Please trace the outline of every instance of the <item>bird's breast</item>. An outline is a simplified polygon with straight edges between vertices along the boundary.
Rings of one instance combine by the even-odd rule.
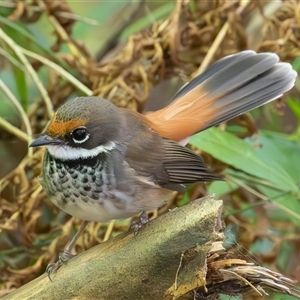
[[[160,207],[168,198],[169,192],[134,176],[134,172],[125,172],[127,176],[122,182],[118,182],[118,177],[114,173],[115,167],[109,157],[96,159],[92,162],[77,161],[67,162],[58,160],[53,157],[46,151],[43,164],[43,171],[41,181],[43,187],[51,201],[62,210],[75,217],[88,221],[105,222],[114,219],[126,218],[134,215],[141,211]],[[123,166],[121,165],[116,168],[120,171]],[[149,198],[153,198],[152,204]],[[126,180],[127,184],[123,182]]]
[[[116,200],[112,192],[116,186],[116,181],[113,172],[110,171],[109,165],[105,158],[98,158],[91,161],[82,160],[72,161],[61,161],[56,159],[46,152],[44,157],[42,178],[41,183],[48,196],[53,203],[61,209],[74,216],[87,221],[99,221],[104,222],[112,219],[111,215],[115,214],[114,205],[109,204]]]

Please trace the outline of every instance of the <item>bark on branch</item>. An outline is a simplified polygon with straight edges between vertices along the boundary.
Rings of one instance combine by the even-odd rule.
[[[52,275],[53,283],[49,280],[45,274],[36,279],[3,298],[4,299],[119,299],[176,299],[198,287],[204,287],[207,269],[207,256],[215,243],[223,241],[221,214],[222,201],[209,197],[197,200],[188,205],[171,211],[150,222],[140,230],[136,237],[131,233],[124,233],[77,256]]]

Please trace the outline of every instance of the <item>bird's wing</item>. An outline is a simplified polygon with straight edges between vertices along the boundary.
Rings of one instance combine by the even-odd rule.
[[[223,180],[220,176],[214,175],[205,164],[201,156],[171,140],[161,137],[149,128],[149,126],[139,119],[139,124],[130,129],[135,132],[130,138],[130,144],[127,148],[125,156],[125,160],[129,165],[136,172],[137,176],[141,176],[162,187],[172,190],[182,191],[185,189],[184,185],[197,182],[208,182],[216,180]],[[135,116],[135,113],[128,111],[128,114]]]

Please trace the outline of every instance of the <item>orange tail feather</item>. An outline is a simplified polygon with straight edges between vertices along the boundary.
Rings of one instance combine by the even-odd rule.
[[[285,92],[289,90],[293,87],[297,74],[288,63],[280,63],[277,55],[273,53],[262,53],[258,54],[253,51],[245,51],[234,55],[228,56],[218,61],[209,68],[203,73],[181,88],[174,97],[172,102],[166,107],[155,112],[149,113],[146,116],[153,130],[163,136],[176,141],[182,140],[200,131],[228,120],[278,98]]]

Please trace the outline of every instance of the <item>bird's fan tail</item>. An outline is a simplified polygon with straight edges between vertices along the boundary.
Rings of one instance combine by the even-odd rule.
[[[257,53],[253,51],[245,51],[234,55],[228,56],[218,61],[209,68],[203,73],[181,88],[174,97],[172,102],[165,108],[148,114],[147,118],[154,124],[153,129],[169,139],[179,141],[200,131],[228,120],[278,98],[285,92],[289,90],[293,87],[297,74],[288,63],[280,63],[277,55],[273,53]]]

